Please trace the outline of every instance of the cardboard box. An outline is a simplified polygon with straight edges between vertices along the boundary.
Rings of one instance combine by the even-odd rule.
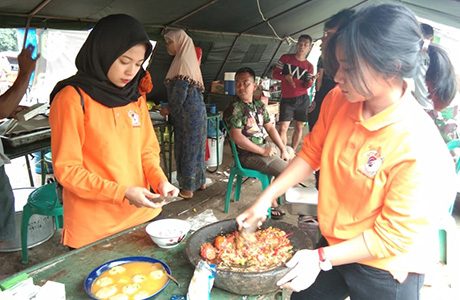
[[[220,94],[224,94],[224,83],[221,81],[213,81],[211,84],[211,93]]]
[[[270,115],[278,115],[279,113],[279,102],[277,102],[269,101],[267,105],[266,106],[267,110]]]
[[[40,114],[46,113],[48,105],[47,103],[37,103],[21,111],[16,114],[16,119],[19,121],[27,121],[31,119]]]

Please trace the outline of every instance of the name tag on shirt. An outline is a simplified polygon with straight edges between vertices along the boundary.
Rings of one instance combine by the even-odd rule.
[[[367,176],[371,178],[374,178],[377,172],[380,168],[382,166],[383,160],[380,153],[376,150],[371,150],[366,153],[360,159],[359,166],[360,164],[359,171],[362,173]]]
[[[140,117],[138,113],[137,112],[133,110],[129,110],[128,114],[131,120],[133,128],[134,127],[139,127],[141,125],[140,121]]]

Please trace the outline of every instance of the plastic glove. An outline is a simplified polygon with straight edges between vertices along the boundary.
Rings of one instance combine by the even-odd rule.
[[[315,281],[318,275],[321,270],[319,266],[319,258],[317,250],[309,250],[305,249],[297,252],[295,254],[290,261],[286,263],[287,268],[292,268],[286,275],[277,282],[277,285],[283,288],[288,288],[293,290],[297,292],[306,289],[312,285]]]

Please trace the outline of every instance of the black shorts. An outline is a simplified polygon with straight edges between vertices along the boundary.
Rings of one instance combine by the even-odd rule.
[[[309,102],[309,98],[307,94],[292,98],[282,98],[280,104],[280,109],[279,122],[295,120],[302,122],[307,122],[308,110]]]

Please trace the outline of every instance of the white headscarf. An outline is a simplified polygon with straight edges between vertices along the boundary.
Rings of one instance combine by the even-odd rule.
[[[180,30],[171,30],[167,32],[164,36],[166,38],[171,39],[174,43],[176,54],[173,60],[166,76],[166,79],[173,79],[178,76],[184,77],[190,79],[198,84],[200,88],[204,87],[202,76],[197,57],[194,45],[192,40],[183,30],[179,29]]]

